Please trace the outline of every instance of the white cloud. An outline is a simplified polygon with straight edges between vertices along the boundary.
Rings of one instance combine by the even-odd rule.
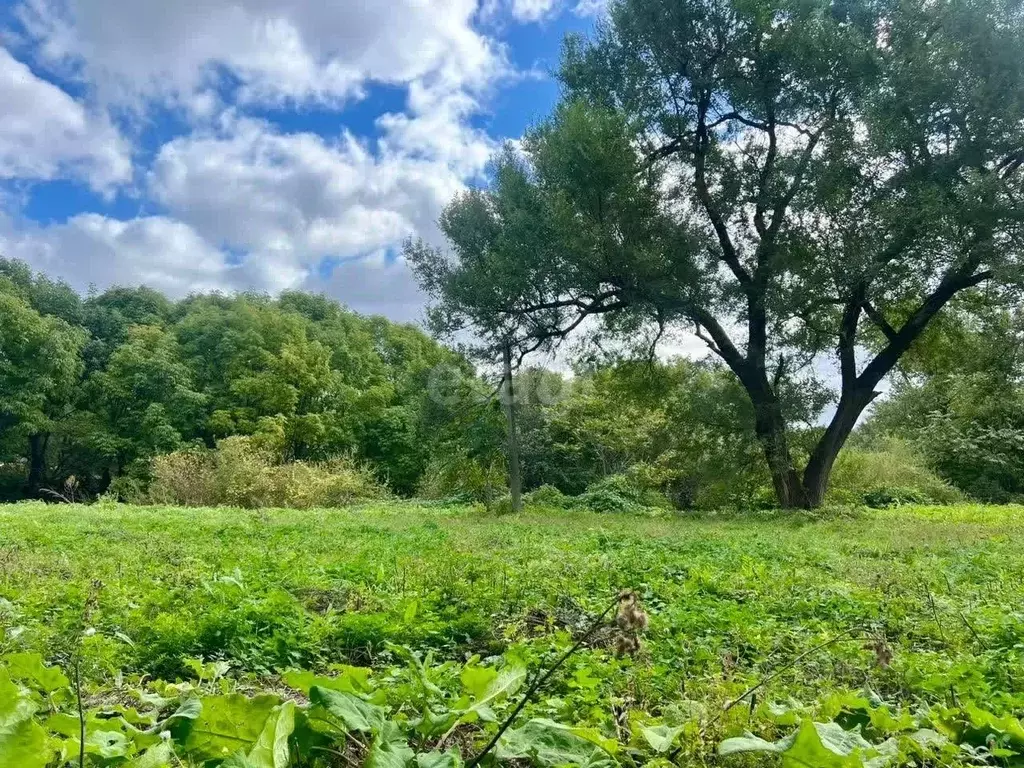
[[[549,15],[559,4],[559,0],[512,0],[511,7],[511,12],[516,19],[523,22],[530,22],[537,21]]]
[[[146,209],[155,203],[161,214],[124,220],[87,212],[48,226],[0,215],[0,253],[26,259],[35,267],[79,286],[145,283],[176,297],[192,291],[257,289],[273,293],[290,288],[325,290],[358,310],[411,320],[418,316],[423,300],[405,263],[393,257],[403,238],[414,234],[439,243],[436,220],[443,206],[485,167],[498,143],[470,123],[491,88],[510,74],[502,45],[476,29],[483,13],[477,0],[338,0],[208,0],[178,3],[161,0],[22,0],[16,11],[26,33],[18,40],[33,62],[79,86],[95,108],[137,118],[140,131],[159,111],[146,112],[154,104],[176,108],[189,122],[188,132],[166,142],[137,176]],[[44,126],[41,132],[26,128],[13,140],[10,126],[0,125],[0,179],[6,164],[36,178],[87,177],[96,189],[132,179],[131,154],[116,130],[55,86],[34,77],[36,95],[13,102],[40,111],[25,123]],[[377,117],[377,139],[358,138],[344,127],[344,105],[381,83],[407,87],[406,110]],[[339,134],[287,133],[273,123],[250,116],[256,104],[297,109],[314,105],[338,110]],[[500,0],[522,18],[541,19],[562,0]],[[35,152],[30,138],[41,135],[49,153]],[[328,277],[320,273],[324,258],[338,264]],[[0,60],[0,98],[4,93],[4,62]]]
[[[477,10],[477,0],[409,0],[321,2],[317,0],[204,0],[200,2],[168,2],[164,0],[24,0],[18,14],[46,60],[71,66],[96,87],[106,100],[122,101],[145,97],[187,101],[191,94],[205,90],[225,68],[241,83],[240,98],[245,101],[338,103],[360,95],[369,82],[404,84],[432,74],[461,87],[483,87],[505,66],[501,49],[471,26]]]
[[[153,198],[215,245],[251,252],[250,260],[262,260],[270,269],[310,270],[324,257],[351,258],[398,246],[405,237],[415,234],[432,236],[439,211],[463,186],[465,179],[479,173],[495,148],[491,141],[463,125],[444,105],[423,115],[390,115],[380,118],[384,136],[376,148],[344,132],[335,142],[310,133],[283,134],[264,121],[229,116],[215,131],[177,138],[160,149],[149,177],[149,191]]]
[[[419,290],[414,277],[403,259],[389,260],[385,252],[380,251],[364,258],[348,260],[336,266],[327,278],[314,274],[301,285],[304,290],[326,293],[340,299],[353,310],[367,314],[380,314],[398,322],[414,322],[420,320],[424,304],[424,296]]]
[[[193,291],[229,290],[238,284],[233,273],[238,269],[228,264],[223,253],[212,247],[187,225],[165,217],[147,217],[122,221],[94,214],[81,214],[62,224],[43,227],[32,225],[17,226],[8,220],[0,220],[0,250],[7,256],[23,259],[36,269],[67,280],[81,291],[92,285],[103,288],[116,284],[145,284],[177,298]]]
[[[576,15],[585,17],[590,16],[602,16],[606,14],[608,10],[609,0],[579,0],[574,9]]]
[[[38,77],[23,63],[17,60],[5,49],[0,46],[0,102],[3,106],[3,116],[0,120],[0,178],[46,180],[68,175],[85,180],[96,190],[105,191],[115,184],[130,181],[132,174],[130,147],[105,117],[89,113],[84,107],[55,85]]]

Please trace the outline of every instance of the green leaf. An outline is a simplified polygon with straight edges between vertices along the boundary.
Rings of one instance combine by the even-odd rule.
[[[12,683],[6,669],[0,669],[0,766],[18,766],[18,768],[44,768],[48,762],[45,748],[46,734],[42,727],[32,719],[36,706],[22,689]]]
[[[520,728],[506,733],[499,742],[496,755],[500,760],[523,759],[533,760],[539,766],[602,766],[614,764],[613,755],[617,748],[617,743],[602,736],[593,729],[573,727],[545,719],[535,719],[529,721]]]
[[[460,680],[466,692],[474,699],[479,699],[485,696],[491,684],[498,676],[498,671],[492,668],[473,665],[467,665],[460,674]]]
[[[220,768],[256,768],[243,751],[238,751],[220,764]]]
[[[3,658],[12,680],[21,681],[31,685],[48,694],[69,686],[69,680],[58,667],[46,667],[43,657],[37,653],[13,653],[7,655]]]
[[[719,747],[719,754],[724,756],[749,752],[767,752],[781,754],[783,768],[881,768],[896,756],[896,743],[891,740],[877,746],[869,743],[857,731],[847,731],[835,723],[815,723],[805,718],[796,732],[774,744],[752,735],[724,740]]]
[[[126,757],[135,750],[131,741],[122,731],[100,730],[89,730],[87,734],[85,748],[86,754],[99,756],[105,760],[110,760],[115,758]]]
[[[428,753],[423,753],[417,754],[415,758],[417,768],[462,768],[464,763],[460,754],[453,749],[443,753],[435,751]]]
[[[460,677],[464,687],[474,699],[460,706],[465,712],[459,717],[459,722],[472,722],[478,719],[492,723],[496,718],[491,706],[515,693],[522,685],[526,678],[527,672],[525,667],[517,665],[508,665],[499,671],[474,666],[466,666]]]
[[[414,758],[414,752],[408,745],[397,724],[390,721],[383,722],[377,735],[371,745],[365,764],[366,768],[403,768]]]
[[[268,718],[258,739],[248,756],[249,762],[256,768],[287,768],[289,760],[289,746],[288,741],[295,728],[295,704],[291,701],[286,701]]]
[[[164,742],[149,749],[143,754],[128,763],[128,768],[169,768],[172,764],[172,751],[171,747],[168,743]]]
[[[384,719],[384,709],[369,703],[349,692],[333,690],[314,685],[310,690],[310,701],[312,706],[321,708],[342,724],[346,731],[368,732],[381,725]]]
[[[641,732],[644,738],[654,751],[660,754],[665,754],[671,749],[676,739],[683,730],[683,726],[672,727],[665,725],[657,725],[659,726],[646,727],[642,728]]]
[[[223,696],[214,696],[203,699],[201,714],[193,721],[186,737],[184,747],[187,752],[202,759],[221,759],[229,757],[239,750],[249,751],[259,739],[268,719],[281,700],[275,696],[261,696],[251,699],[237,693]]]
[[[352,693],[359,693],[369,691],[369,685],[367,679],[369,670],[358,667],[340,667],[341,673],[336,677],[318,676],[311,672],[296,670],[288,670],[281,677],[287,685],[308,695],[313,686]]]

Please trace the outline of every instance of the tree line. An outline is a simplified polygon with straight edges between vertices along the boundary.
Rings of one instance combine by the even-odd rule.
[[[70,479],[77,497],[143,498],[161,466],[197,475],[204,464],[188,459],[195,450],[209,454],[226,437],[257,441],[265,463],[251,463],[237,444],[218,464],[232,477],[209,476],[203,481],[224,484],[214,495],[247,504],[291,504],[287,488],[264,500],[273,466],[355,459],[394,494],[496,503],[508,494],[507,409],[493,377],[461,353],[444,347],[415,327],[355,314],[326,296],[292,292],[273,298],[261,295],[197,295],[175,302],[148,288],[116,288],[84,296],[16,261],[0,260],[0,491],[5,499],[66,496]],[[591,508],[612,510],[651,507],[688,509],[769,506],[777,504],[758,434],[754,407],[733,372],[715,359],[660,361],[625,348],[576,356],[571,374],[523,365],[512,375],[522,486],[529,500],[562,506],[575,496]],[[856,431],[841,457],[828,499],[833,502],[948,501],[965,496],[1004,502],[1024,493],[1024,315],[994,306],[982,295],[955,304],[903,358],[894,391]],[[820,417],[828,392],[785,389],[785,411],[796,462],[805,462],[824,429]],[[161,464],[160,457],[178,453],[186,460]],[[188,488],[201,478],[177,477]]]

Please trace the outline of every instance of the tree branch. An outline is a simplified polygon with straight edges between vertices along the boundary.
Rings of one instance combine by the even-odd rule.
[[[697,150],[695,154],[695,184],[698,198],[710,220],[719,242],[723,259],[735,277],[746,290],[751,285],[751,277],[740,261],[739,256],[729,233],[724,217],[715,204],[709,189],[706,172],[707,153],[710,147],[710,135],[707,123],[707,111],[710,105],[711,92],[706,90],[701,93],[698,106],[697,133]]]
[[[895,338],[897,332],[889,323],[882,314],[870,301],[866,300],[861,303],[865,314],[881,331],[890,342]]]

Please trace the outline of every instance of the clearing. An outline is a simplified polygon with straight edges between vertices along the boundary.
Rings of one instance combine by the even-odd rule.
[[[549,681],[515,725],[536,717],[597,729],[570,736],[595,746],[604,759],[629,764],[668,754],[679,764],[742,765],[750,758],[715,756],[720,740],[748,731],[773,740],[813,721],[860,727],[870,743],[947,765],[1008,758],[1024,748],[1024,615],[1024,507],[907,508],[819,518],[781,514],[649,518],[535,510],[518,517],[491,517],[477,508],[404,504],[309,512],[22,504],[0,508],[0,653],[14,672],[32,651],[66,670],[78,658],[88,703],[97,710],[134,700],[146,724],[167,714],[141,705],[146,680],[191,680],[191,685],[159,691],[165,697],[266,689],[305,705],[310,685],[287,685],[279,675],[286,669],[325,671],[338,663],[375,668],[361,692],[409,730],[449,692],[452,712],[481,693],[462,666],[474,654],[489,668],[543,670],[624,588],[636,591],[651,619],[638,656],[617,658],[609,632],[600,631]],[[446,721],[442,738],[425,726],[407,738],[416,751],[459,746],[467,758],[484,743],[519,696],[500,696],[483,715]],[[182,737],[175,760],[208,759],[216,746]],[[426,672],[402,673],[407,661],[399,645],[434,657]],[[77,765],[77,729],[65,735],[56,724],[46,738],[65,740]],[[573,762],[566,746],[557,756],[530,752],[535,764]],[[722,706],[771,676],[768,684],[723,714]],[[50,693],[50,703],[37,706],[76,714],[75,706]],[[146,745],[128,743],[120,756],[142,755]],[[802,654],[848,630],[849,634],[791,664]],[[332,764],[293,753],[294,765]],[[520,732],[503,753],[511,758],[526,737]],[[231,663],[201,666],[196,659]]]

